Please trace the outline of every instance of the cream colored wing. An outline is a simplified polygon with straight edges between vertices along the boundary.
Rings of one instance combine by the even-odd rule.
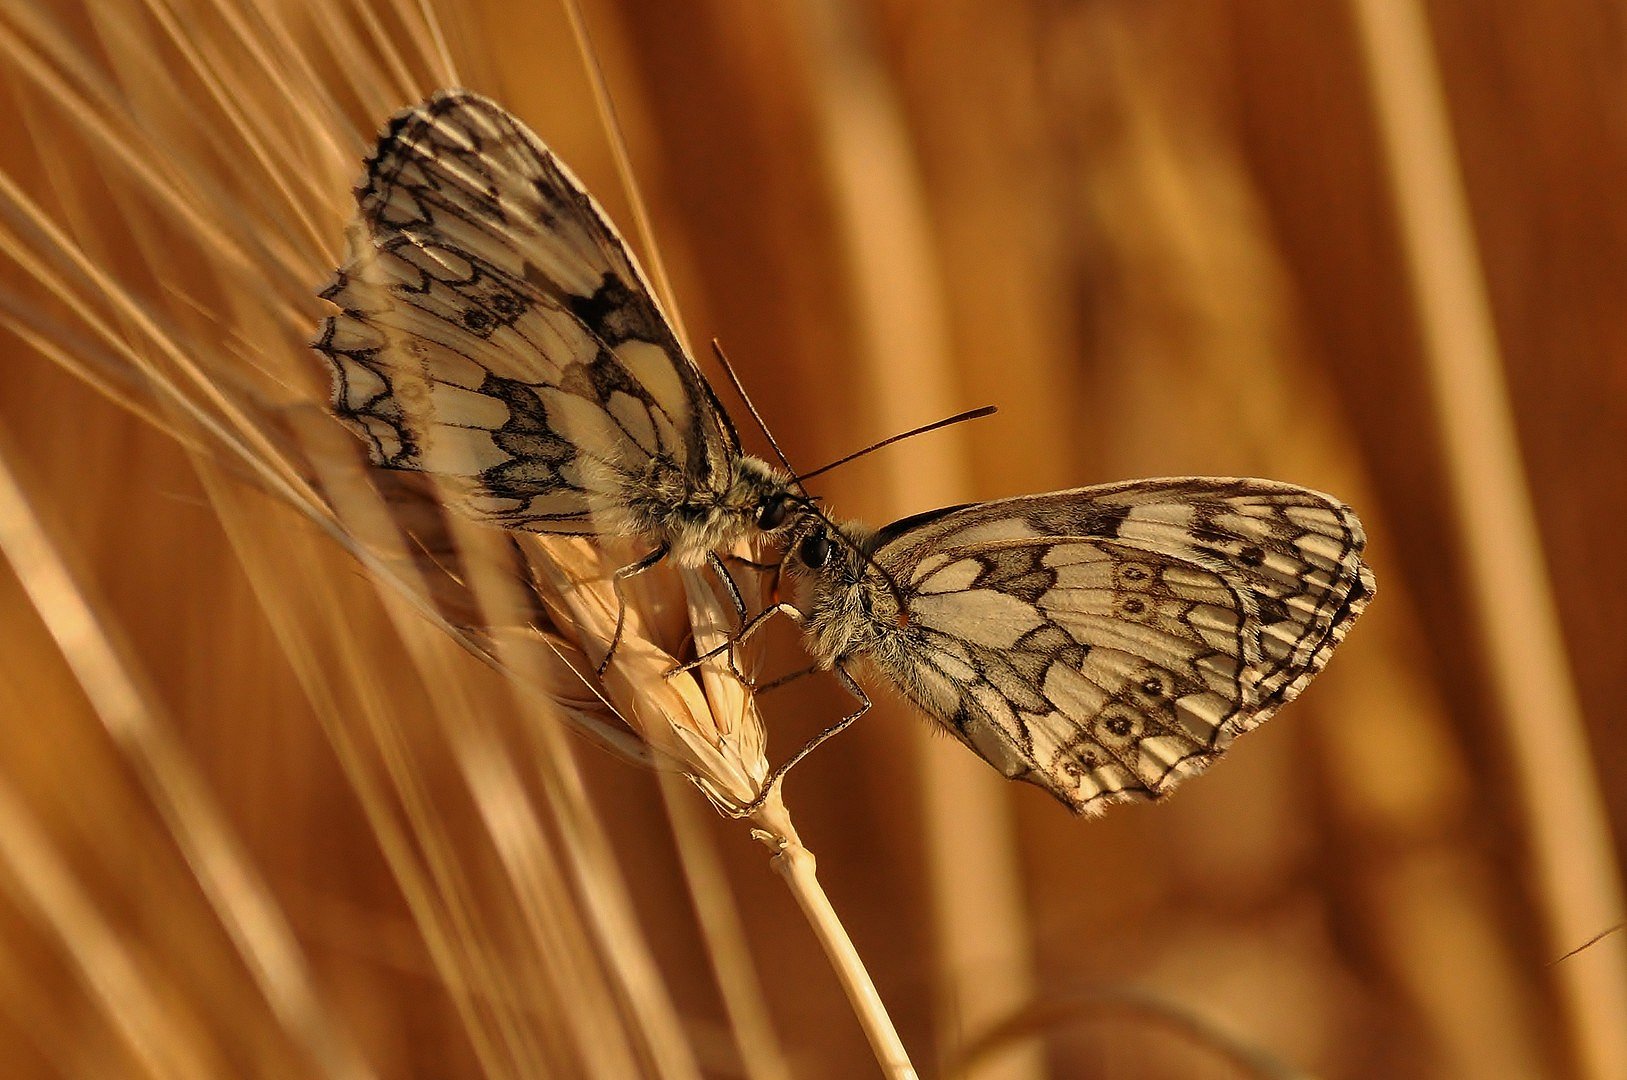
[[[347,259],[324,296],[341,309],[325,323],[316,347],[334,366],[334,411],[364,438],[376,464],[435,474],[461,494],[465,511],[510,527],[553,532],[615,532],[627,506],[668,485],[677,490],[715,490],[726,484],[738,439],[696,368],[678,344],[630,254],[592,199],[534,135],[497,105],[464,91],[445,91],[392,120],[360,186]]]
[[[870,657],[908,695],[1004,774],[1041,785],[1078,811],[1094,810],[1120,799],[1157,797],[1213,761],[1237,735],[1263,722],[1319,672],[1374,593],[1373,577],[1360,558],[1365,538],[1355,514],[1334,499],[1305,489],[1259,481],[1180,478],[1109,486],[980,504],[916,518],[882,530],[874,558],[899,583],[910,616],[902,650]]]

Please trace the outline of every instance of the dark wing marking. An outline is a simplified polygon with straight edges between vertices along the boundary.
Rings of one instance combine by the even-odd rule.
[[[365,440],[377,464],[434,473],[462,493],[465,510],[507,526],[553,532],[605,532],[624,527],[625,509],[663,475],[681,489],[702,490],[726,483],[738,441],[698,371],[677,342],[635,261],[593,200],[533,134],[498,106],[466,91],[446,91],[391,120],[360,188],[348,258],[324,296],[339,306],[316,344],[335,367],[334,409]]]
[[[1181,479],[1138,482],[981,504],[932,520],[876,550],[877,561],[902,582],[911,614],[905,649],[873,658],[914,699],[1005,774],[1035,782],[1081,812],[1121,799],[1157,797],[1211,762],[1237,735],[1263,722],[1319,672],[1375,591],[1371,572],[1360,560],[1364,537],[1357,517],[1342,503],[1306,489],[1260,481]]]

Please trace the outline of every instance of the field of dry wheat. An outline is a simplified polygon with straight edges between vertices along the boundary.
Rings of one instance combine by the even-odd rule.
[[[9,1078],[835,1078],[918,1075],[990,1080],[1288,1077],[1608,1080],[1627,1076],[1627,940],[1621,870],[1627,808],[1627,673],[1616,616],[1627,608],[1627,387],[1627,11],[1598,1],[1232,0],[786,0],[477,0],[3,0],[0,14],[0,1073]],[[753,822],[717,813],[850,703],[818,675],[754,699],[727,677],[663,679],[670,655],[717,640],[730,614],[703,579],[661,567],[631,591],[629,647],[600,681],[581,643],[614,622],[613,550],[508,537],[443,513],[433,487],[377,470],[326,410],[328,373],[312,349],[365,157],[384,118],[448,85],[496,98],[544,137],[622,225],[718,387],[706,341],[717,337],[789,460],[806,469],[918,424],[990,402],[999,414],[892,446],[813,483],[829,507],[876,524],[941,505],[1145,476],[1266,476],[1336,493],[1364,519],[1380,595],[1307,694],[1167,801],[1078,820],[1034,787],[1009,782],[892,696],[797,768]],[[781,627],[752,658],[767,673],[800,667],[797,635]]]

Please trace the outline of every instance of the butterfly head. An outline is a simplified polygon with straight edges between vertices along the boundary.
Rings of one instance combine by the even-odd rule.
[[[843,656],[872,652],[909,623],[897,585],[874,559],[875,533],[861,525],[834,522],[811,508],[799,517],[786,537],[784,568],[796,586],[796,605],[804,614],[811,653],[824,664]]]
[[[888,584],[871,557],[873,531],[854,523],[836,523],[812,506],[800,506],[785,536],[785,567],[794,577],[822,582],[826,588],[877,585],[887,589]]]
[[[765,534],[773,534],[789,524],[794,513],[802,503],[793,493],[786,491],[778,491],[765,496],[757,505],[757,528]]]
[[[809,533],[800,540],[795,556],[801,564],[812,570],[818,571],[826,566],[832,554],[834,547],[827,532],[821,527]]]
[[[785,568],[796,577],[841,579],[849,565],[847,557],[851,553],[836,535],[836,526],[816,510],[799,508],[785,538]]]

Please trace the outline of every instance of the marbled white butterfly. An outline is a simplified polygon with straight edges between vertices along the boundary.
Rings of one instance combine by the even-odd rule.
[[[834,670],[862,705],[775,771],[764,792],[813,746],[862,715],[870,702],[847,668],[859,660],[1009,777],[1037,783],[1080,812],[1123,798],[1160,796],[1295,696],[1326,661],[1375,591],[1359,520],[1343,503],[1311,490],[1267,481],[1188,478],[1140,481],[936,510],[876,530],[828,521],[784,472],[742,452],[733,424],[665,319],[631,253],[582,186],[522,123],[483,97],[453,89],[393,118],[366,168],[346,261],[323,296],[338,306],[315,345],[334,365],[333,409],[367,444],[376,465],[431,473],[449,485],[465,513],[501,526],[547,533],[649,539],[652,552],[616,574],[619,580],[669,559],[684,567],[710,563],[745,610],[716,552],[747,538],[785,538],[799,602],[759,613],[745,635],[782,610],[803,622],[818,665]]]
[[[668,559],[682,567],[711,563],[744,618],[744,604],[716,552],[787,528],[798,500],[785,473],[742,451],[737,432],[694,360],[683,350],[634,257],[593,198],[536,136],[503,108],[471,92],[447,89],[390,120],[358,188],[347,257],[322,297],[338,306],[314,344],[333,366],[332,408],[366,443],[375,465],[433,474],[448,487],[463,512],[499,526],[536,532],[648,540],[647,556],[617,572],[617,582]],[[601,670],[621,637],[620,621]]]
[[[900,520],[879,530],[843,523],[841,542],[833,542],[827,520],[799,514],[788,539],[787,569],[798,585],[797,604],[768,610],[746,627],[749,634],[777,609],[801,621],[818,665],[834,670],[862,705],[771,775],[764,792],[813,746],[865,713],[871,703],[847,669],[861,661],[1006,776],[1040,785],[1077,812],[1094,812],[1117,800],[1157,798],[1214,761],[1236,736],[1257,726],[1294,698],[1323,666],[1376,591],[1374,577],[1361,558],[1366,536],[1354,512],[1337,500],[1309,489],[1263,480],[1184,477],[1135,481],[942,509]]]

